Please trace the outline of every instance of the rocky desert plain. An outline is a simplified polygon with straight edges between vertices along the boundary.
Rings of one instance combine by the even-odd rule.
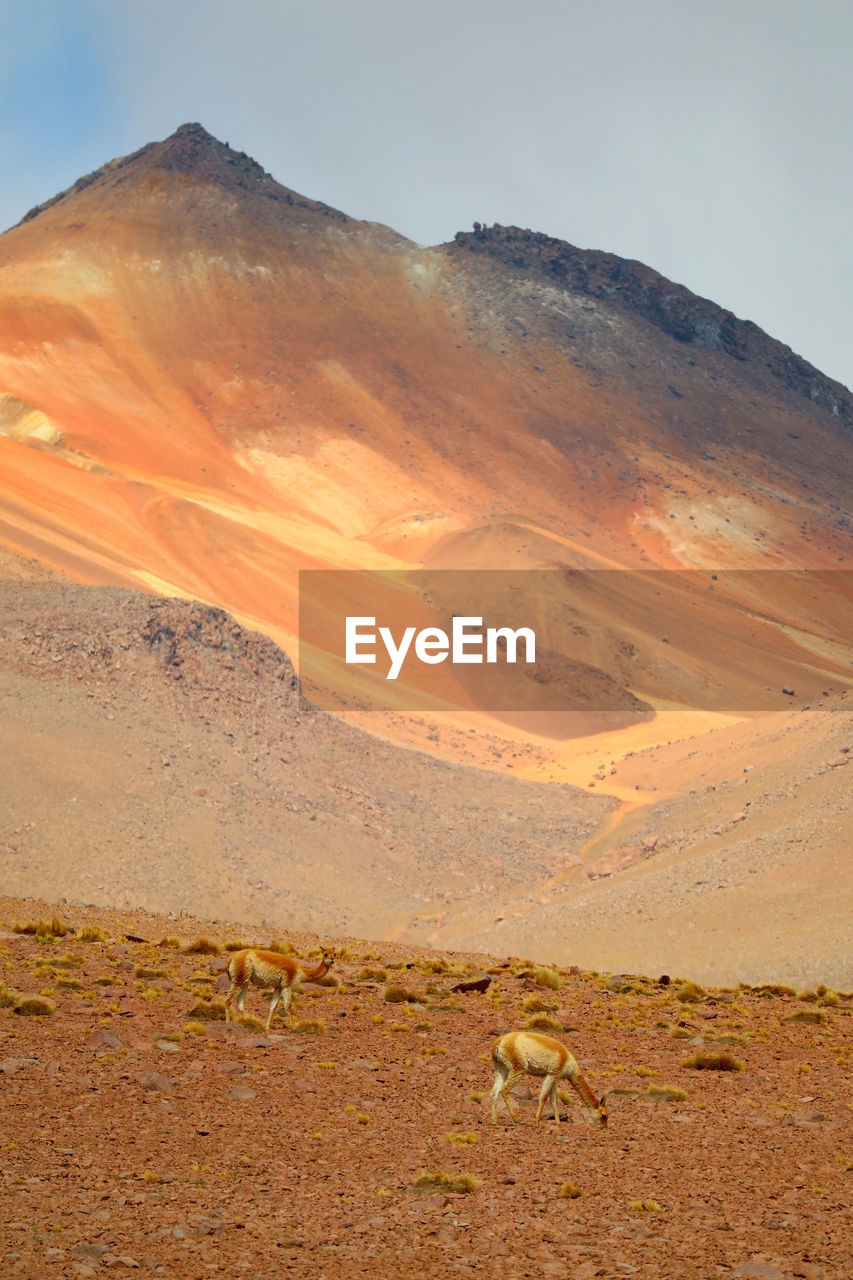
[[[249,158],[192,124],[79,180],[0,237],[0,1275],[33,1278],[142,1270],[167,1277],[433,1275],[852,1280],[853,1101],[850,1072],[853,949],[850,503],[853,396],[758,328],[637,263],[496,223],[429,249],[284,188]],[[299,573],[307,568],[375,573],[521,571],[582,585],[568,623],[578,661],[555,640],[543,697],[522,711],[438,699],[425,708],[325,707],[302,689]],[[526,1026],[565,1041],[610,1118],[596,1129],[571,1088],[535,1127],[536,1080],[515,1087],[520,1123],[490,1117],[491,1049],[499,1034]],[[297,995],[295,1030],[279,1012],[265,1033],[261,991],[250,992],[247,1018],[224,1021],[225,969],[235,947],[272,944],[307,960],[334,946],[332,972]],[[574,680],[591,694],[573,710],[549,711],[548,695]],[[548,585],[539,602],[552,624],[566,619]]]

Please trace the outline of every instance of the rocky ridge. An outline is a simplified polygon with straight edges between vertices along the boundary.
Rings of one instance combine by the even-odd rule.
[[[853,418],[853,398],[846,387],[824,375],[780,341],[771,338],[753,322],[741,320],[731,312],[669,280],[642,263],[605,252],[581,249],[542,233],[494,223],[490,228],[476,223],[473,232],[458,232],[448,249],[455,253],[486,254],[517,270],[539,274],[573,294],[615,302],[643,318],[679,342],[718,350],[738,361],[759,363],[791,390],[841,418],[848,426]]]

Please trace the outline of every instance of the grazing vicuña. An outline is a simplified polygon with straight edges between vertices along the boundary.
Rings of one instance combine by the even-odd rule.
[[[575,1058],[560,1041],[535,1031],[516,1031],[505,1034],[494,1045],[492,1052],[495,1075],[491,1096],[493,1122],[497,1121],[497,1100],[502,1096],[513,1120],[518,1121],[509,1099],[509,1092],[524,1074],[544,1078],[534,1122],[539,1124],[544,1106],[550,1095],[556,1123],[560,1123],[557,1102],[557,1080],[566,1079],[577,1092],[595,1123],[600,1126],[606,1125],[607,1113],[604,1100],[597,1099],[582,1074]]]
[[[235,953],[228,964],[227,970],[231,985],[225,1000],[226,1020],[230,1021],[231,1009],[236,1000],[238,1012],[242,1015],[246,993],[250,984],[273,989],[266,1026],[268,1031],[277,1003],[282,1000],[291,1028],[293,1021],[290,1005],[293,987],[304,980],[315,980],[325,975],[334,963],[334,951],[323,950],[320,962],[314,967],[274,951],[249,948]]]

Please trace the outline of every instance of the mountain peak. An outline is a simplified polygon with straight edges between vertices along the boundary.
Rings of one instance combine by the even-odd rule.
[[[347,215],[323,203],[303,197],[280,184],[246,153],[232,149],[228,142],[222,143],[197,122],[188,122],[181,125],[166,139],[146,145],[131,154],[114,159],[92,172],[80,178],[68,188],[28,211],[18,225],[28,222],[53,207],[72,198],[96,183],[104,187],[125,187],[153,172],[184,173],[201,181],[219,185],[235,194],[252,194],[278,203],[316,212],[342,222],[349,221]]]

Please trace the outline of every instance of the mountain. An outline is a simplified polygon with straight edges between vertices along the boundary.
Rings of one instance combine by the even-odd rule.
[[[112,162],[30,213],[0,239],[0,516],[5,542],[89,580],[195,596],[226,607],[275,636],[292,638],[297,568],[493,565],[827,567],[847,563],[851,395],[756,329],[639,265],[510,228],[481,229],[425,250],[378,224],[360,222],[280,186],[250,159],[217,142],[198,125],[184,125],[168,140]]]
[[[850,394],[758,328],[637,263],[496,223],[428,249],[283,187],[252,160],[190,123],[165,140],[109,163],[33,210],[0,238],[0,559],[4,687],[14,692],[2,729],[11,752],[26,737],[2,843],[11,869],[24,832],[39,888],[61,881],[77,893],[86,832],[105,848],[125,849],[145,805],[136,773],[148,772],[159,827],[146,854],[150,877],[103,853],[100,898],[163,908],[175,856],[197,869],[206,913],[236,912],[226,869],[241,812],[250,828],[238,895],[259,863],[258,913],[290,885],[294,914],[309,912],[318,929],[339,922],[345,898],[359,922],[367,918],[372,866],[395,887],[375,919],[380,933],[418,931],[427,917],[437,942],[530,950],[563,938],[570,905],[587,963],[655,965],[666,937],[679,938],[684,963],[713,978],[733,919],[748,927],[769,901],[765,925],[738,954],[751,975],[771,959],[805,980],[829,959],[822,929],[799,936],[804,901],[842,928],[853,912],[837,880],[849,823],[843,783],[850,727]],[[195,776],[235,732],[232,706],[249,707],[267,686],[246,668],[239,691],[214,651],[205,710],[156,693],[158,712],[144,728],[133,714],[154,596],[182,597],[200,635],[231,625],[269,638],[297,662],[298,572],[303,569],[538,570],[560,581],[590,570],[618,570],[615,588],[587,590],[570,619],[544,590],[541,610],[583,643],[574,668],[558,642],[548,656],[556,684],[581,671],[592,690],[612,689],[619,712],[470,711],[451,702],[421,714],[348,711],[347,724],[319,712],[297,727],[292,706],[269,702],[299,741],[306,796],[341,819],[330,847],[353,855],[348,879],[329,874],[318,897],[311,860],[315,831],[287,818],[286,852],[273,850],[273,817],[288,786],[267,760],[245,800],[243,762],[216,763],[221,839],[212,871],[202,870],[213,817],[187,818],[168,743],[189,743]],[[117,791],[137,798],[118,819],[112,793],[99,792],[100,679],[109,680],[122,725],[109,728]],[[527,860],[520,881],[481,874],[488,846],[510,840]],[[418,863],[419,832],[441,828],[443,793],[457,815],[428,874]],[[273,713],[240,720],[241,757],[278,738]],[[55,677],[67,671],[59,746],[52,747]],[[378,837],[355,836],[364,811],[384,814]],[[27,824],[34,804],[48,827],[43,846]],[[695,608],[683,603],[690,575],[704,575]],[[444,869],[457,861],[466,883],[448,891]],[[339,795],[351,758],[359,761],[352,794]],[[695,902],[702,909],[689,938],[681,929]],[[94,809],[71,808],[84,783]],[[673,570],[664,589],[643,570]],[[534,838],[530,805],[546,825]],[[41,652],[54,632],[69,643]],[[810,855],[805,899],[801,850]],[[86,636],[99,637],[92,667]],[[122,630],[123,608],[138,620]]]

